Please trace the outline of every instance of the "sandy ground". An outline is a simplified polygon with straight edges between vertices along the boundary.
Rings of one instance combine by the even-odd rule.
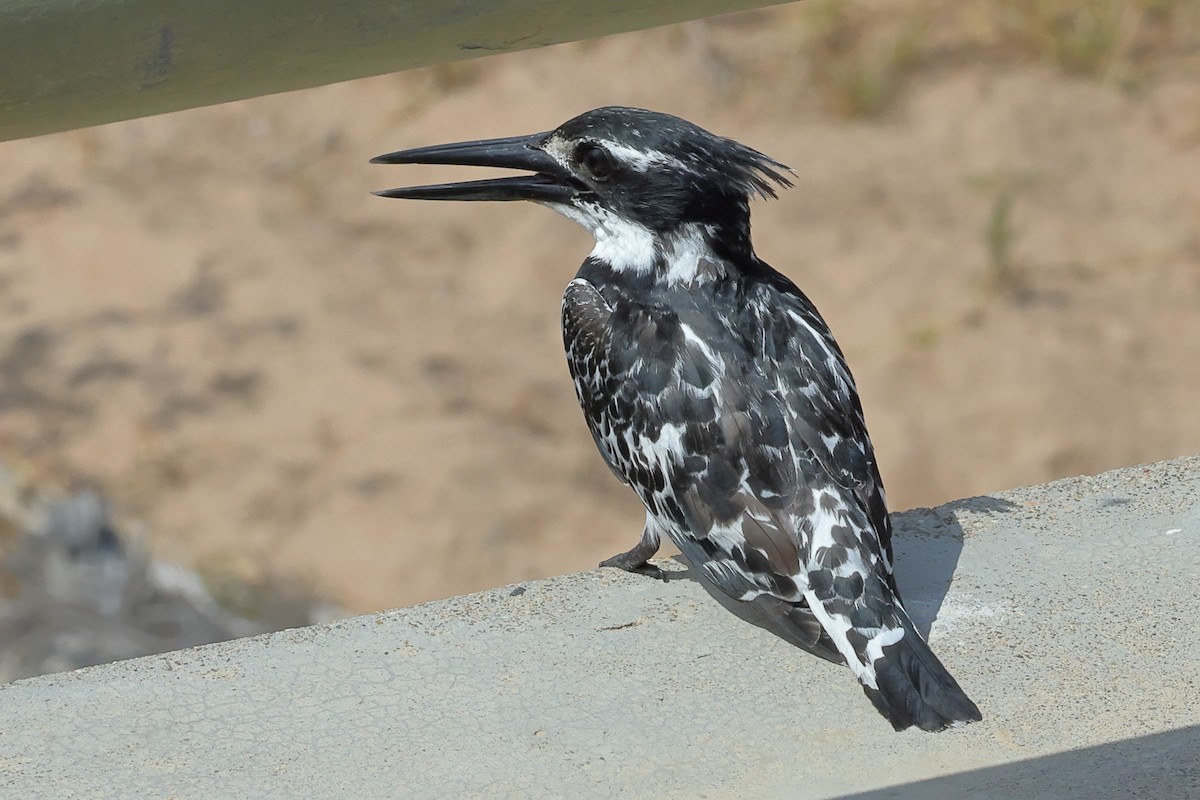
[[[38,483],[99,485],[160,555],[218,573],[295,576],[352,610],[407,604],[518,580],[583,569],[637,540],[643,513],[595,455],[567,378],[558,329],[559,295],[591,245],[585,233],[543,209],[521,205],[418,204],[378,199],[368,190],[459,175],[457,171],[368,166],[368,157],[404,146],[543,130],[593,106],[618,102],[674,112],[767,152],[796,169],[796,189],[754,211],[757,250],[811,294],[834,328],[857,377],[893,508],[899,509],[1064,476],[1200,451],[1197,360],[1200,323],[1200,72],[1195,57],[1175,59],[1134,82],[1070,74],[1042,60],[978,52],[931,23],[922,57],[906,69],[894,100],[872,118],[840,114],[856,96],[813,65],[818,39],[811,9],[783,8],[3,144],[0,153],[0,457]]]

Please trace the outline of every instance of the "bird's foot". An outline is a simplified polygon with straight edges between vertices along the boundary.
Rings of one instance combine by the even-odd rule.
[[[634,549],[614,556],[601,562],[599,566],[618,568],[628,572],[644,575],[661,580],[666,581],[666,573],[659,567],[648,562],[645,556],[641,555],[636,547]]]

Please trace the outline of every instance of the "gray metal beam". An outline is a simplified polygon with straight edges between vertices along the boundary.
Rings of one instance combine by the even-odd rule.
[[[577,40],[779,3],[771,0],[390,0],[0,0],[0,141],[296,89],[450,61]]]

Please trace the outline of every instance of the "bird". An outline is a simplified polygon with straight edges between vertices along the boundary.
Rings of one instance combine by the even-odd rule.
[[[983,719],[980,712],[923,639],[903,606],[893,571],[892,529],[883,485],[854,379],[831,330],[810,300],[791,280],[756,256],[750,237],[750,202],[792,186],[795,173],[778,160],[671,114],[613,105],[584,112],[549,132],[411,148],[375,157],[375,164],[439,164],[520,169],[520,175],[377,191],[381,197],[424,200],[533,201],[581,225],[593,235],[594,247],[565,289],[561,308],[563,340],[576,394],[595,445],[616,478],[633,489],[647,510],[645,526],[638,544],[600,564],[663,578],[662,570],[649,561],[666,535],[694,568],[722,592],[759,610],[786,641],[831,662],[848,665],[877,711],[898,731],[914,726],[933,732]]]

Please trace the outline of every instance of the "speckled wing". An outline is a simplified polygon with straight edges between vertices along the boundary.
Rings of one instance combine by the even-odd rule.
[[[877,547],[882,557],[882,566],[889,587],[899,597],[893,574],[892,530],[883,487],[855,384],[843,355],[824,320],[809,299],[783,276],[776,276],[776,280],[765,285],[764,304],[776,309],[763,315],[763,361],[779,365],[777,376],[781,388],[780,399],[787,404],[793,436],[811,451],[827,475],[856,499],[862,510],[869,547]]]
[[[613,397],[618,378],[610,364],[610,345],[611,333],[608,324],[612,309],[589,282],[577,278],[569,284],[564,293],[562,309],[562,328],[568,365],[578,401],[597,448],[608,467],[622,483],[629,483],[618,458],[615,443],[611,436],[603,436],[601,431],[612,426],[605,424],[605,411]]]
[[[881,487],[852,379],[825,325],[810,303],[789,284],[759,283],[759,293],[726,310],[730,318],[715,317],[710,309],[668,309],[619,300],[611,306],[590,282],[576,278],[565,291],[563,306],[564,342],[577,396],[599,451],[617,477],[635,489],[652,515],[681,533],[677,542],[689,560],[732,597],[752,602],[787,629],[795,643],[833,661],[844,658],[823,630],[831,621],[817,618],[804,595],[814,577],[829,611],[848,614],[875,579],[892,585],[888,522]],[[759,331],[751,345],[730,334],[737,329]],[[854,593],[843,600],[836,596],[841,591]]]
[[[784,403],[762,393],[769,388],[760,381],[748,381],[705,341],[721,337],[697,314],[685,320],[672,310],[619,300],[611,307],[590,282],[576,278],[564,293],[563,316],[564,343],[578,398],[599,451],[617,476],[636,490],[651,514],[669,531],[692,563],[732,597],[758,603],[764,612],[781,623],[790,641],[829,660],[842,660],[811,613],[807,613],[796,583],[806,559],[793,514],[799,481]]]

